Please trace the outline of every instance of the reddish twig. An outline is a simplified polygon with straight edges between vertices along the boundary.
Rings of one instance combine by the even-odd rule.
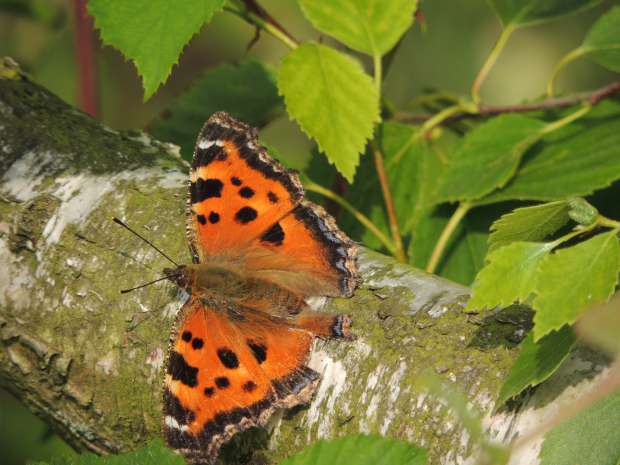
[[[294,42],[297,43],[298,41],[274,18],[255,0],[242,0],[248,11],[253,13],[268,23],[272,25]]]
[[[93,19],[88,15],[86,8],[86,0],[74,0],[75,32],[74,38],[75,42],[76,59],[78,68],[78,77],[79,95],[78,97],[80,109],[94,117],[98,114],[96,83],[96,69],[94,53]]]
[[[590,92],[559,98],[553,98],[531,103],[499,106],[485,105],[479,105],[477,112],[460,112],[446,119],[444,122],[451,122],[470,117],[489,116],[506,113],[514,113],[556,109],[570,107],[581,103],[586,102],[593,106],[610,97],[620,92],[620,80]],[[404,122],[423,122],[428,120],[434,116],[433,114],[409,114],[396,112],[393,119]]]

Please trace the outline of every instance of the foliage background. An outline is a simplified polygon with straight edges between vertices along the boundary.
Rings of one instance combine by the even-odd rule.
[[[421,5],[424,16],[424,27],[417,23],[406,35],[394,58],[393,65],[385,78],[383,92],[387,98],[400,103],[419,97],[430,87],[467,96],[472,81],[501,29],[494,12],[484,0],[426,0]],[[254,35],[254,29],[233,15],[219,12],[213,22],[191,41],[167,82],[152,99],[144,103],[141,83],[132,64],[124,60],[116,49],[97,46],[98,118],[110,127],[118,129],[146,128],[170,106],[176,97],[208,70],[221,64],[239,62],[252,57],[276,65],[288,49],[266,33],[249,51],[245,49]],[[77,104],[77,70],[75,59],[73,2],[66,0],[0,0],[0,55],[10,55],[39,82],[72,104]],[[607,1],[592,10],[556,21],[519,30],[514,34],[482,89],[482,100],[488,104],[514,103],[544,95],[546,81],[557,61],[579,43],[596,18],[618,2]],[[26,459],[44,459],[67,451],[67,447],[6,394],[0,393],[0,448],[5,454],[5,464],[23,464]],[[263,140],[275,149],[288,165],[300,169],[306,167],[313,156],[312,145],[296,126],[284,115],[269,123],[261,132]],[[616,76],[584,60],[573,63],[560,77],[556,90],[568,93],[595,88],[611,81]],[[315,39],[320,35],[304,18],[296,2],[288,0],[266,0],[260,3],[300,40]],[[599,195],[597,206],[603,206],[602,211],[617,219],[620,215],[612,209],[616,186]],[[471,283],[471,272],[463,268],[448,276],[467,284]],[[483,259],[472,249],[472,261]],[[480,226],[481,233],[488,227],[486,223]]]

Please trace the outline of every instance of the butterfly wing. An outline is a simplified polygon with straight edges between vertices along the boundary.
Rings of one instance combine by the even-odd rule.
[[[297,176],[272,159],[258,143],[256,130],[220,112],[211,116],[202,129],[197,140],[190,178],[188,233],[196,261],[205,262],[214,257],[237,257],[246,245],[285,215],[297,205],[303,196],[303,190]]]
[[[230,315],[203,304],[200,298],[192,297],[182,309],[172,337],[164,384],[164,435],[169,446],[183,454],[190,463],[214,463],[220,447],[236,433],[265,423],[276,407],[289,407],[308,401],[318,382],[318,373],[304,366],[313,336],[308,332],[252,312]]]
[[[198,138],[193,161],[190,184],[188,234],[195,261],[203,263],[220,260],[235,264],[246,274],[273,282],[299,295],[350,296],[356,284],[355,258],[357,247],[336,225],[335,220],[320,207],[303,199],[303,189],[296,174],[286,169],[268,155],[265,149],[259,145],[255,130],[223,113],[216,113],[207,121]]]

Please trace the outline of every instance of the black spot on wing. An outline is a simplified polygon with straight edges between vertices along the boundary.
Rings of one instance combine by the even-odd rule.
[[[197,380],[198,368],[189,365],[181,354],[175,351],[170,352],[167,371],[171,376],[173,380],[177,380],[189,387],[195,387],[197,384]]]
[[[252,351],[255,358],[260,365],[266,360],[267,356],[267,347],[263,344],[252,341],[247,341],[247,345]]]
[[[204,342],[202,338],[194,338],[192,341],[192,345],[193,349],[197,350],[202,348],[204,344]]]
[[[232,178],[231,176],[231,183],[236,186],[240,186],[242,183],[242,181],[238,178],[233,176]]]
[[[266,232],[261,236],[261,241],[270,243],[274,245],[282,245],[283,239],[284,241],[285,234],[282,228],[279,223],[276,223]]]
[[[207,220],[206,221],[206,217],[203,215],[200,214],[196,216],[197,220],[200,224],[205,225]]]
[[[225,367],[229,369],[236,369],[239,365],[239,361],[237,356],[230,348],[222,347],[217,349],[217,354],[220,360]]]
[[[210,223],[214,224],[218,223],[220,219],[220,215],[217,212],[211,211],[208,218]]]
[[[210,179],[204,180],[198,177],[197,181],[190,184],[190,197],[191,203],[197,203],[213,197],[221,197],[222,193],[223,183],[218,179]]]
[[[216,390],[212,387],[206,387],[203,391],[206,397],[211,397],[214,395],[215,391]]]
[[[257,215],[258,215],[257,211],[253,208],[246,206],[237,211],[235,215],[235,218],[239,223],[246,224],[256,219]]]
[[[269,191],[267,195],[268,198],[271,203],[275,203],[274,204],[279,202],[279,198],[276,194],[271,191]]]
[[[239,190],[239,195],[244,198],[248,199],[254,196],[255,193],[254,190],[249,187],[245,186]]]
[[[245,382],[242,387],[244,391],[249,392],[253,392],[257,387],[257,386],[252,380]]]
[[[217,387],[221,389],[225,389],[229,387],[230,386],[230,382],[228,378],[226,377],[216,377],[215,379],[215,383]]]
[[[191,332],[186,330],[186,331],[183,332],[181,337],[183,341],[188,342],[192,339],[192,334]]]

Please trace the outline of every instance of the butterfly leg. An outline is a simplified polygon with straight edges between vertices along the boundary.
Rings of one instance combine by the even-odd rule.
[[[352,322],[349,316],[340,314],[336,315],[314,311],[305,308],[303,311],[296,315],[293,319],[294,324],[314,334],[315,336],[350,340],[356,338],[351,334],[350,329]]]

